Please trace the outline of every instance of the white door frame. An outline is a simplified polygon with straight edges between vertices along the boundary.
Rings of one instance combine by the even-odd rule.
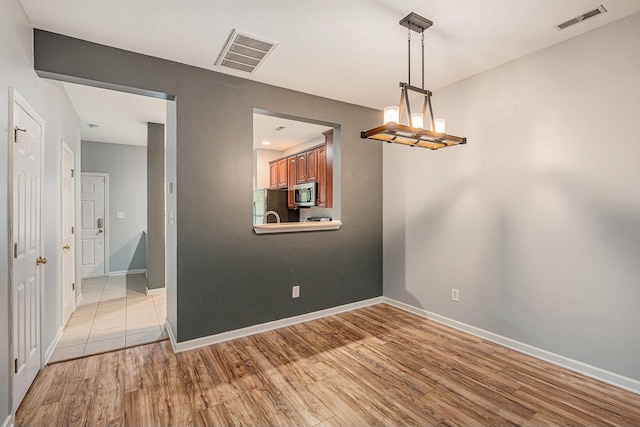
[[[9,87],[8,136],[8,151],[7,155],[8,171],[8,193],[9,205],[8,214],[9,226],[8,253],[13,254],[14,237],[13,232],[13,205],[14,201],[13,186],[13,152],[15,120],[14,113],[14,103],[19,104],[40,126],[41,147],[40,152],[40,166],[41,170],[40,183],[40,210],[39,223],[40,234],[39,239],[40,253],[44,258],[44,237],[45,233],[44,224],[44,196],[45,168],[44,156],[45,152],[45,122],[17,91],[13,87]],[[14,325],[13,318],[14,314],[13,299],[13,274],[14,260],[13,256],[9,256],[8,271],[9,297],[9,336],[10,360],[12,365],[15,358],[14,339]],[[39,333],[37,338],[40,352],[40,369],[44,368],[46,352],[42,343],[43,317],[43,292],[45,280],[44,268],[41,267],[39,281]],[[15,402],[15,385],[13,369],[11,369],[10,379],[11,389],[11,413],[15,413],[20,402]]]
[[[109,275],[110,268],[109,267],[109,260],[110,256],[109,247],[109,236],[110,232],[109,221],[109,173],[86,172],[82,172],[81,177],[87,176],[102,177],[104,178],[105,185],[104,192],[104,205],[105,209],[104,218],[104,250],[105,252],[104,257],[105,273],[105,277]],[[80,280],[81,282],[84,277],[81,277]],[[81,197],[80,193],[77,197]]]
[[[76,274],[76,226],[75,222],[76,200],[76,186],[74,181],[72,187],[72,192],[69,202],[70,206],[67,206],[66,209],[71,209],[73,233],[72,234],[72,242],[69,255],[73,261],[74,289],[72,290],[73,304],[72,312],[75,312],[77,305],[77,297],[79,292]],[[60,241],[63,242],[64,233],[63,229],[64,223],[64,214],[65,208],[63,204],[62,194],[64,193],[64,175],[66,172],[64,169],[64,151],[70,152],[72,164],[70,165],[72,170],[72,178],[75,178],[75,154],[63,139],[61,141],[61,167],[60,171],[61,197],[61,220],[60,224],[61,228],[61,232]],[[60,321],[61,327],[65,327],[65,314],[64,309],[66,302],[64,299],[66,290],[64,288],[66,285],[63,280],[64,276],[63,272],[65,267],[63,264],[64,257],[61,257],[60,282],[62,285],[62,290],[60,293]]]

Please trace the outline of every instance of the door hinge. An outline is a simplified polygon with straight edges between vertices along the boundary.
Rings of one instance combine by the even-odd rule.
[[[17,242],[15,243],[14,244],[14,258],[17,258],[18,257],[17,253],[18,251],[18,246]]]
[[[75,227],[72,226],[71,229],[71,234],[74,234],[75,232]]]
[[[75,290],[75,283],[72,283],[72,290]]]
[[[14,143],[18,143],[18,132],[25,132],[26,134],[26,129],[22,128],[18,127],[20,126],[15,126],[14,129]]]
[[[74,169],[71,169],[71,176],[73,179],[75,171]]]
[[[19,359],[15,358],[14,363],[14,373],[17,374],[18,372],[18,360]]]

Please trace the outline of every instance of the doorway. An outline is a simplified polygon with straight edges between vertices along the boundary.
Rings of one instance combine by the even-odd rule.
[[[61,273],[62,281],[62,325],[66,324],[76,307],[75,276],[76,278],[75,267],[76,250],[75,237],[75,184],[74,180],[75,176],[75,158],[74,153],[66,143],[62,140],[61,189],[61,221],[62,247]]]
[[[42,235],[42,205],[44,137],[44,121],[14,89],[10,88],[9,126],[13,134],[12,148],[9,163],[11,181],[10,188],[10,237],[12,244],[12,256],[9,264],[12,320],[13,394],[13,409],[18,407],[42,365],[43,356],[41,346],[41,292],[44,279],[44,270],[47,260],[41,256],[43,248]]]
[[[105,277],[109,272],[107,253],[109,254],[108,222],[109,202],[109,174],[103,173],[91,173],[83,172],[81,176],[81,219],[80,223],[81,233],[81,278]]]
[[[164,124],[167,114],[167,101],[131,94],[66,83],[62,83],[81,118],[81,184],[78,188],[80,203],[78,223],[78,268],[81,272],[77,289],[80,299],[76,310],[67,323],[62,336],[51,358],[51,362],[163,339],[166,308],[164,285],[164,275],[151,286],[149,253],[151,245],[164,247],[164,179],[165,169]],[[152,212],[160,217],[156,221],[163,235],[154,234],[148,215]],[[155,188],[161,189],[154,200],[161,203],[150,204],[151,191]],[[161,270],[164,274],[164,250],[161,250]],[[148,173],[152,164],[157,172],[152,178]],[[152,128],[161,140],[151,138]],[[155,149],[150,151],[151,140]]]

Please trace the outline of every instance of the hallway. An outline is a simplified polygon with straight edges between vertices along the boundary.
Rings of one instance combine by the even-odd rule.
[[[64,333],[49,362],[53,362],[86,355],[94,354],[155,341],[167,337],[164,326],[166,314],[166,303],[164,291],[157,295],[145,295],[146,279],[144,274],[82,279],[82,290],[83,298],[64,329]]]

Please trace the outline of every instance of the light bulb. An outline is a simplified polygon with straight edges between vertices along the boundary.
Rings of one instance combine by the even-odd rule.
[[[434,120],[435,124],[435,132],[440,133],[445,133],[445,119],[443,118],[437,118]]]
[[[399,119],[399,107],[397,106],[390,106],[384,108],[384,124],[392,122],[394,123],[398,123]]]
[[[423,128],[424,125],[422,113],[412,113],[411,116],[411,123],[412,127],[417,128]]]

